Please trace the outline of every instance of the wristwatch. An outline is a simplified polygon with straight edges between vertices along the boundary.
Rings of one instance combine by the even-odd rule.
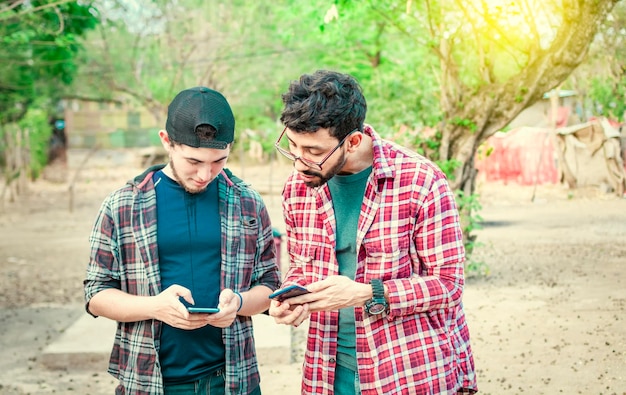
[[[388,304],[384,296],[384,287],[382,281],[378,279],[369,280],[373,290],[373,297],[365,303],[365,309],[369,315],[378,315],[383,313],[387,308]]]

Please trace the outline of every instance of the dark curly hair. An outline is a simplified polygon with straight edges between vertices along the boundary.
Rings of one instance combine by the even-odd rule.
[[[300,133],[312,133],[321,128],[329,128],[329,133],[340,140],[356,129],[363,130],[363,124],[366,115],[367,105],[360,86],[352,76],[328,70],[319,70],[314,73],[302,75],[298,81],[292,81],[287,92],[282,95],[282,99],[285,106],[280,118],[281,122],[291,130]]]

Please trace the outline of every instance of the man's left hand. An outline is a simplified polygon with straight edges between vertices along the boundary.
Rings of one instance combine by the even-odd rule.
[[[334,275],[318,282],[312,283],[307,286],[311,293],[292,299],[308,303],[310,312],[336,310],[347,307],[359,306],[363,306],[367,300],[371,299],[373,295],[371,285],[356,282],[345,276]]]

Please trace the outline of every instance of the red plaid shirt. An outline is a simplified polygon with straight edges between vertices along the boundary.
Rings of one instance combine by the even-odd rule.
[[[377,316],[368,315],[362,307],[355,307],[356,329],[356,353],[362,394],[454,394],[465,388],[468,393],[476,390],[474,365],[462,303],[465,253],[457,208],[445,176],[432,162],[413,152],[381,138],[370,126],[366,124],[365,133],[373,138],[373,170],[367,184],[357,231],[358,258],[355,281],[368,284],[371,278],[382,278],[389,291],[389,311]],[[328,185],[309,189],[294,172],[285,183],[283,198],[290,266],[284,283],[308,284],[339,273],[335,252],[335,217]],[[338,311],[312,313],[303,369],[302,394],[332,394],[336,364]]]

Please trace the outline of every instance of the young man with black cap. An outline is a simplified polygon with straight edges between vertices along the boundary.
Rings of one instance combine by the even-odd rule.
[[[255,353],[251,316],[266,311],[269,306],[268,295],[281,284],[272,229],[268,213],[260,195],[224,168],[234,139],[235,121],[229,104],[222,94],[203,86],[180,91],[169,106],[166,128],[158,133],[169,156],[167,165],[154,166],[107,197],[102,205],[90,237],[91,253],[84,285],[87,311],[94,316],[102,316],[119,321],[108,372],[119,379],[118,394],[260,394],[260,380]],[[211,314],[189,312],[190,307],[215,308],[220,311]]]
[[[273,301],[269,311],[278,323],[296,326],[309,319],[309,334],[303,367],[302,394],[380,395],[401,394],[471,394],[477,391],[473,359],[462,301],[465,257],[462,233],[454,197],[441,170],[432,162],[412,151],[380,137],[371,126],[364,123],[367,106],[359,84],[350,75],[321,70],[292,82],[282,98],[285,106],[280,119],[285,127],[276,144],[278,151],[294,162],[294,171],[284,186],[283,203],[290,267],[284,279],[285,285],[298,284],[307,288],[310,293],[288,299],[284,302]]]

